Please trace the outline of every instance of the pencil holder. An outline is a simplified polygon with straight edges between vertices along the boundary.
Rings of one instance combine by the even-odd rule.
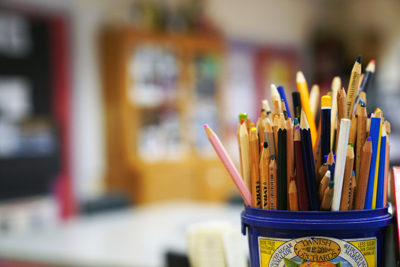
[[[388,207],[379,209],[335,212],[329,211],[299,211],[267,210],[252,208],[246,206],[241,215],[242,229],[243,236],[247,231],[250,253],[251,267],[284,267],[312,267],[316,266],[333,267],[338,266],[342,267],[353,266],[383,266],[383,256],[384,234],[386,227],[391,223],[392,217],[388,211]]]

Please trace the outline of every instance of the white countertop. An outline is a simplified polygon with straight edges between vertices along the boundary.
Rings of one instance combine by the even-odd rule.
[[[193,223],[208,221],[227,221],[232,223],[240,234],[240,214],[243,208],[239,206],[232,206],[210,203],[186,202],[171,202],[141,206],[133,209],[106,213],[92,216],[80,217],[71,220],[61,225],[56,225],[40,230],[32,230],[0,233],[0,258],[22,260],[44,263],[54,263],[78,266],[132,266],[148,267],[164,266],[165,252],[170,251],[186,253],[186,240],[185,233],[187,226]],[[243,243],[246,244],[246,238],[243,236]]]

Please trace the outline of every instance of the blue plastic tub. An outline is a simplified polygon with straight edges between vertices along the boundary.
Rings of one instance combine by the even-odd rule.
[[[280,267],[284,266],[289,267],[322,266],[326,267],[369,266],[383,266],[383,255],[384,233],[386,227],[391,223],[392,217],[387,208],[383,208],[371,210],[346,211],[338,212],[316,211],[299,212],[275,210],[265,210],[246,207],[241,216],[242,222],[242,232],[245,236],[247,230],[250,252],[251,267]]]

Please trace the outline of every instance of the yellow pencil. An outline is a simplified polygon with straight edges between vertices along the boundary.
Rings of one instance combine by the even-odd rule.
[[[304,111],[309,125],[313,148],[315,147],[317,136],[317,131],[316,127],[315,120],[312,114],[310,105],[308,87],[306,80],[302,72],[300,70],[298,73],[297,71],[296,81],[297,87],[300,94],[302,108]]]

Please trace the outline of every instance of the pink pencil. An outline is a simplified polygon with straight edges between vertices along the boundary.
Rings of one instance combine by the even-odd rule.
[[[206,124],[204,124],[204,127],[209,140],[213,147],[226,169],[230,175],[244,201],[247,206],[251,206],[251,194],[238,171],[224,148],[218,137],[212,129]]]

